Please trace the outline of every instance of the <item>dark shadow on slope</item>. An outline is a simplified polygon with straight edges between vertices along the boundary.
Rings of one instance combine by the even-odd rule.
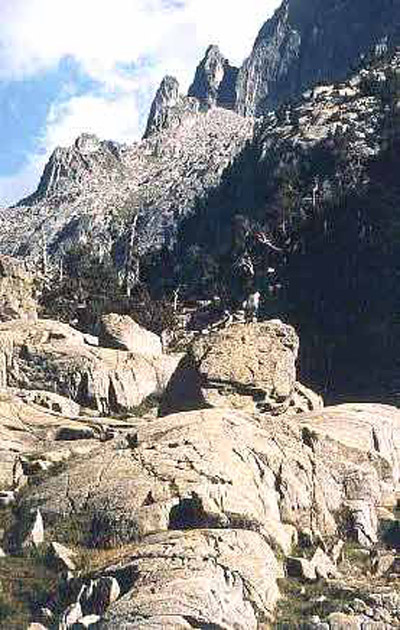
[[[400,152],[396,142],[367,166],[368,187],[357,182],[354,172],[356,166],[349,156],[350,138],[329,138],[309,151],[288,149],[283,143],[262,154],[262,132],[253,144],[249,144],[226,173],[220,186],[197,204],[196,211],[181,224],[177,248],[169,256],[170,275],[164,275],[163,282],[183,286],[189,296],[221,295],[227,305],[238,304],[237,298],[247,287],[238,287],[233,268],[235,257],[245,246],[246,234],[262,229],[284,249],[284,255],[261,260],[256,273],[256,281],[266,297],[265,264],[277,266],[279,282],[283,287],[271,311],[269,300],[264,300],[264,317],[279,317],[297,327],[301,340],[300,379],[325,395],[327,402],[333,403],[351,399],[396,403],[400,397],[400,213]],[[327,184],[316,207],[312,210],[300,200],[309,189],[316,176]],[[155,258],[148,267],[149,276],[161,278],[160,265]],[[340,179],[340,194],[327,185]],[[238,219],[244,229],[237,231]]]

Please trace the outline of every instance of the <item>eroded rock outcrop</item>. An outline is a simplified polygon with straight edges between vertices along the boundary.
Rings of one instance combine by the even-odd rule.
[[[343,512],[344,525],[355,531],[358,524],[350,518],[361,506],[374,515],[383,501],[394,500],[397,484],[399,412],[391,407],[366,405],[361,407],[342,406],[317,412],[297,418],[253,416],[233,411],[218,409],[176,414],[140,426],[131,441],[116,448],[111,441],[97,457],[91,456],[90,471],[85,461],[75,463],[68,472],[49,480],[31,493],[28,503],[31,508],[40,503],[43,514],[73,517],[85,512],[89,532],[93,532],[97,544],[109,544],[113,541],[139,540],[148,534],[173,529],[215,527],[236,527],[264,532],[274,545],[289,549],[295,529],[309,529],[325,536],[334,536],[340,525],[339,513]],[[391,459],[375,450],[371,432],[371,422],[379,440],[384,440],[386,432],[391,435]],[[360,441],[351,445],[340,429],[340,419],[357,423]],[[63,491],[66,473],[69,479],[67,500]],[[330,428],[326,434],[322,428],[325,417]],[[338,432],[334,427],[337,418],[339,426]],[[103,481],[99,486],[96,481],[100,476]]]
[[[171,76],[166,76],[162,81],[154,99],[151,107],[144,138],[148,138],[152,135],[162,131],[179,125],[187,114],[197,112],[199,108],[198,101],[184,96],[180,93],[178,80]]]
[[[135,576],[133,587],[109,608],[100,627],[109,629],[118,627],[147,628],[177,628],[209,626],[245,630],[257,630],[259,620],[270,620],[279,594],[275,579],[282,574],[282,570],[267,543],[255,532],[240,530],[200,530],[188,532],[171,532],[151,537],[141,546],[131,550],[130,554],[116,565],[107,569],[107,573]]]
[[[165,389],[181,357],[170,355],[162,355],[155,358],[125,351],[90,346],[85,343],[85,336],[67,325],[50,320],[39,320],[32,325],[18,320],[0,324],[0,341],[2,369],[2,386],[55,392],[84,406],[91,407],[105,414],[111,411],[118,412],[125,412],[138,407],[148,396],[161,396]]]
[[[19,318],[29,321],[35,321],[37,318],[37,304],[35,298],[35,276],[23,261],[7,256],[0,256],[0,321],[6,321]]]

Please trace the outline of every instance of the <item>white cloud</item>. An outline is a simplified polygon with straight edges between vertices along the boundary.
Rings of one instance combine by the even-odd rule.
[[[143,126],[143,112],[148,109],[153,94],[163,75],[175,74],[186,91],[194,73],[195,68],[209,43],[218,44],[223,52],[233,63],[240,64],[249,53],[255,37],[262,24],[279,4],[281,0],[248,0],[244,3],[233,0],[67,0],[0,0],[0,80],[14,81],[40,75],[57,66],[60,60],[68,56],[75,60],[87,75],[98,82],[99,87],[96,91],[78,97],[66,88],[58,102],[53,104],[35,154],[29,157],[23,171],[12,177],[0,178],[0,203],[17,199],[37,174],[37,164],[43,162],[43,151],[47,155],[58,145],[70,144],[76,136],[85,131],[91,131],[104,138],[126,141],[137,139]]]
[[[13,204],[32,193],[37,187],[47,159],[47,156],[38,154],[27,156],[26,162],[23,168],[14,175],[4,176],[0,177],[0,207],[5,207]]]
[[[168,0],[53,0],[2,0],[0,11],[0,75],[4,78],[19,78],[43,71],[55,65],[63,57],[69,55],[78,60],[90,75],[99,78],[114,70],[116,63],[132,63],[143,57],[159,58],[162,53],[189,61],[203,48],[210,43],[220,43],[225,54],[238,64],[250,50],[257,31],[278,4],[280,0],[248,0],[244,3],[231,0],[183,0],[179,2]]]
[[[50,111],[47,122],[46,134],[42,140],[44,147],[48,150],[56,146],[65,146],[71,144],[82,131],[93,133],[103,138],[115,140],[121,142],[128,142],[139,135],[139,127],[138,106],[135,95],[123,95],[113,99],[90,95],[71,98],[66,102],[54,105]]]

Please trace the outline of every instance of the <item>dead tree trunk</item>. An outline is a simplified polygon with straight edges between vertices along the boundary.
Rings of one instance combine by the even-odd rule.
[[[137,231],[138,214],[136,214],[133,219],[130,230],[127,247],[125,266],[125,275],[126,295],[129,299],[131,295],[132,288],[136,285],[139,280],[140,270],[140,264],[136,241]]]

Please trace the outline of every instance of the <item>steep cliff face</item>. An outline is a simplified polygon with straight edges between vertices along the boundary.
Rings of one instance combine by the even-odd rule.
[[[365,324],[360,304],[366,303],[375,310],[369,326],[376,341],[384,339],[376,322],[381,316],[394,320],[396,294],[388,279],[397,277],[396,250],[393,254],[392,233],[397,234],[396,208],[398,192],[393,176],[397,157],[387,149],[386,137],[400,128],[397,101],[400,61],[398,54],[391,62],[386,49],[397,41],[399,3],[385,0],[378,5],[370,0],[363,3],[332,0],[285,0],[279,10],[262,28],[251,55],[238,74],[215,46],[209,47],[187,96],[181,94],[176,78],[165,77],[152,105],[144,140],[127,147],[84,135],[69,149],[57,149],[47,165],[36,193],[13,208],[0,210],[0,252],[42,261],[58,260],[79,243],[87,246],[101,258],[109,256],[119,273],[129,277],[128,261],[132,262],[135,278],[145,282],[155,291],[183,287],[191,297],[219,293],[242,301],[251,287],[265,292],[270,283],[264,271],[280,262],[260,252],[259,232],[274,235],[284,252],[284,281],[287,301],[280,309],[302,323],[309,321],[310,336],[317,330],[322,340],[328,328],[333,340],[343,333],[343,349],[359,323]],[[371,45],[376,47],[377,56],[368,69],[357,71],[349,81],[338,81]],[[373,303],[369,296],[368,260],[373,259],[378,270],[380,298]],[[298,98],[257,120],[250,114],[260,114],[289,94]],[[300,94],[306,84],[326,77],[335,79],[333,84],[318,85]],[[241,266],[255,274],[242,285],[237,278]],[[368,331],[359,336],[358,347],[368,348]],[[379,188],[379,179],[389,182],[385,191]],[[247,263],[255,253],[255,269]],[[389,355],[377,344],[382,357]],[[384,259],[378,252],[392,252]],[[343,302],[344,285],[347,302]]]
[[[365,0],[361,1],[347,0],[285,0],[272,18],[264,24],[256,40],[252,53],[240,69],[237,85],[237,110],[247,115],[262,114],[287,98],[296,95],[307,86],[318,81],[342,80],[372,48],[384,49],[398,42],[400,31],[400,5],[392,0]]]

